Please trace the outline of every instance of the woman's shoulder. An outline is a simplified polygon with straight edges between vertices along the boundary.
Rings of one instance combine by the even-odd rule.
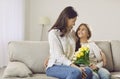
[[[60,34],[60,30],[58,29],[53,29],[49,31],[49,35],[52,35],[50,34],[55,35],[59,35]]]

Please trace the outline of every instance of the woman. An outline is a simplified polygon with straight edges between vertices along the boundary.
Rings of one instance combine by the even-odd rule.
[[[75,22],[77,18],[77,12],[70,6],[68,7],[66,7],[61,13],[58,18],[56,22],[53,26],[49,31],[48,38],[50,49],[50,55],[49,60],[47,65],[46,74],[49,76],[55,77],[61,79],[82,79],[82,76],[87,79],[91,79],[92,75],[92,73],[91,69],[87,68],[83,68],[77,67],[77,66],[73,64],[71,60],[73,55],[75,51],[75,43],[74,34],[72,30],[72,29],[75,24]]]
[[[76,43],[76,52],[80,47],[85,46],[89,46],[90,51],[89,55],[90,63],[90,67],[93,71],[96,70],[99,72],[95,73],[94,71],[93,75],[93,79],[110,79],[110,74],[107,69],[103,68],[106,64],[106,59],[105,55],[102,51],[94,42],[90,42],[88,41],[91,36],[91,32],[87,24],[84,23],[80,24],[80,25],[76,31],[76,36],[78,37],[78,41]]]

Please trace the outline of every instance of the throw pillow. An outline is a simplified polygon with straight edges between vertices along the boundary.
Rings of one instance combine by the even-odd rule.
[[[10,62],[6,68],[3,75],[4,78],[13,77],[27,77],[32,75],[32,73],[28,67],[23,63],[19,62]]]

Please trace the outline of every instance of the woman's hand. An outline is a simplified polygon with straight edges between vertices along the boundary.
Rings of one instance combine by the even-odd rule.
[[[45,59],[44,62],[44,67],[46,68],[48,64],[49,58],[49,57]]]
[[[80,69],[82,72],[82,79],[86,79],[87,75],[85,72],[85,67],[80,67]]]
[[[82,79],[86,79],[87,75],[85,72],[85,67],[79,67],[74,64],[69,65],[72,67],[74,67],[78,69],[82,72]]]

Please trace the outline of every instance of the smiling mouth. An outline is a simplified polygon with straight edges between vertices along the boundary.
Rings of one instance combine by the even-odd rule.
[[[83,33],[78,33],[80,35]]]

